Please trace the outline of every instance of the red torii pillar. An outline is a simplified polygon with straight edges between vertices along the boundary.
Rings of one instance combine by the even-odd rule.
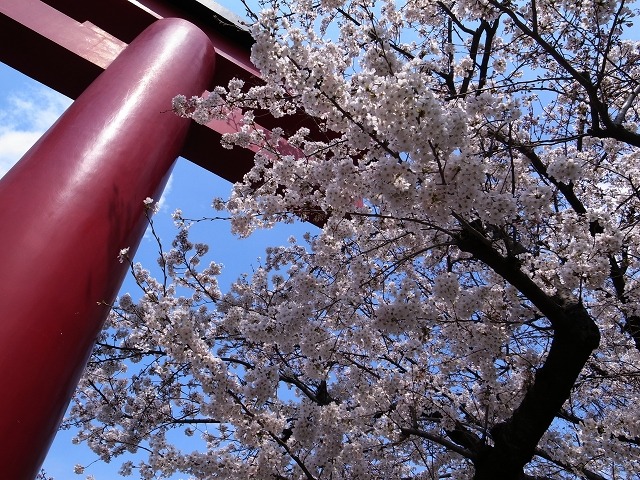
[[[179,19],[161,19],[139,35],[91,85],[7,175],[0,180],[0,230],[0,367],[2,386],[0,397],[0,477],[12,480],[34,479],[53,439],[106,316],[128,268],[117,261],[119,250],[128,246],[134,252],[146,228],[143,200],[148,196],[158,200],[174,161],[183,147],[190,122],[169,112],[172,98],[178,94],[199,95],[207,88],[213,75],[215,54],[209,38],[194,25]]]

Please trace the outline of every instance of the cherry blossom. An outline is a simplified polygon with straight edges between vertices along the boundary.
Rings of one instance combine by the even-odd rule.
[[[236,79],[203,98],[176,97],[174,111],[201,122],[240,112],[240,130],[223,137],[224,146],[256,150],[254,166],[226,199],[213,199],[214,210],[228,217],[237,236],[300,218],[322,227],[285,245],[269,247],[262,265],[221,292],[214,249],[194,239],[201,220],[174,213],[178,232],[171,248],[160,255],[158,272],[131,263],[140,293],[120,297],[99,340],[66,421],[103,461],[125,457],[121,473],[145,479],[169,477],[179,471],[191,478],[262,479],[635,479],[640,469],[640,238],[639,221],[640,135],[640,43],[632,38],[635,10],[625,1],[536,2],[392,0],[264,0],[262,12],[254,12],[252,59],[264,82],[253,86]],[[281,124],[270,132],[259,125],[266,111]],[[190,439],[194,448],[179,448],[175,434]],[[134,452],[144,452],[143,460],[126,460]],[[125,247],[119,260],[129,261]]]

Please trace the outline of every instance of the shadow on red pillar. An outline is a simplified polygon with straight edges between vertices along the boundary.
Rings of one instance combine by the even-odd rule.
[[[200,94],[208,86],[214,70],[214,49],[205,34],[192,25],[180,19],[164,19],[145,30],[76,101],[0,183],[0,428],[0,477],[13,480],[34,479],[50,445],[108,311],[104,304],[113,302],[128,266],[117,261],[119,250],[127,246],[134,252],[146,228],[143,200],[147,197],[158,198],[186,136],[190,122],[171,113],[171,98],[178,94]]]

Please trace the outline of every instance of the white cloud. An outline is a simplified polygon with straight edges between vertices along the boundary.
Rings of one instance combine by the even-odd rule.
[[[4,175],[58,118],[70,104],[71,100],[42,86],[39,86],[15,93],[11,93],[0,99],[0,177]]]
[[[31,131],[4,130],[0,126],[0,176],[3,176],[16,162],[33,144],[40,136],[43,132]]]
[[[160,210],[166,211],[169,207],[167,200],[172,190],[173,186],[174,175],[175,174],[171,173],[160,199],[158,201],[158,206]]]

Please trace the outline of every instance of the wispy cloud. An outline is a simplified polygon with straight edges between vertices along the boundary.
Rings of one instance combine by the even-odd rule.
[[[167,201],[171,192],[173,188],[173,183],[174,177],[173,172],[169,178],[160,199],[158,201],[158,205],[160,210],[166,211],[170,207]]]
[[[56,120],[70,104],[71,100],[44,87],[36,87],[15,93],[10,93],[5,97],[0,99],[0,176],[3,176]]]

